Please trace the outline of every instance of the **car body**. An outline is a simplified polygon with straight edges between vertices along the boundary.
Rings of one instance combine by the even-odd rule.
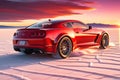
[[[108,47],[109,43],[109,35],[103,30],[92,28],[92,27],[85,24],[77,20],[47,20],[49,21],[40,22],[33,24],[27,27],[22,29],[18,29],[14,35],[13,38],[13,46],[15,51],[18,51],[23,52],[27,54],[32,54],[32,52],[42,52],[40,53],[46,52],[48,54],[53,54],[54,56],[58,56],[62,58],[64,58],[68,57],[73,50],[79,47],[90,46],[95,46],[97,45],[104,49]]]

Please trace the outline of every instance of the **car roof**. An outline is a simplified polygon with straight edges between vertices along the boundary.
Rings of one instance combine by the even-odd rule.
[[[50,20],[50,22],[54,23],[58,23],[71,22],[81,22],[77,20]]]

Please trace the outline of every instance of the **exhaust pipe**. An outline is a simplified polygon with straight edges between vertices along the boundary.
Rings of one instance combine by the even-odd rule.
[[[20,48],[20,52],[24,53],[25,52],[25,48]]]
[[[42,54],[43,54],[45,53],[41,50],[38,51]]]
[[[44,54],[44,52],[42,50],[38,50],[34,52],[37,54]]]

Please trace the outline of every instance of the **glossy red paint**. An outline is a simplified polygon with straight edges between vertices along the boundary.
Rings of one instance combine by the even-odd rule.
[[[63,37],[69,37],[72,43],[72,50],[73,50],[79,47],[87,46],[100,45],[102,36],[105,32],[106,33],[105,31],[98,29],[89,29],[91,28],[87,25],[82,23],[82,22],[74,20],[56,20],[50,21],[52,20],[44,22],[38,23],[36,23],[30,26],[23,29],[18,29],[16,33],[14,34],[13,41],[13,45],[15,50],[17,51],[21,51],[21,49],[26,49],[41,50],[48,53],[49,54],[55,54],[57,52],[57,48],[58,44]]]

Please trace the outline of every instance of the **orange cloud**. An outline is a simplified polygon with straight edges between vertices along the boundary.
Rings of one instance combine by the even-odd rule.
[[[31,19],[38,19],[47,18],[51,18],[59,16],[69,15],[76,14],[80,14],[80,12],[76,13],[77,12],[73,12],[73,10],[89,10],[94,9],[88,6],[85,5],[88,4],[94,3],[89,1],[83,0],[59,0],[61,1],[57,0],[44,0],[46,1],[42,0],[1,0],[0,3],[0,22],[14,22],[22,20]]]

